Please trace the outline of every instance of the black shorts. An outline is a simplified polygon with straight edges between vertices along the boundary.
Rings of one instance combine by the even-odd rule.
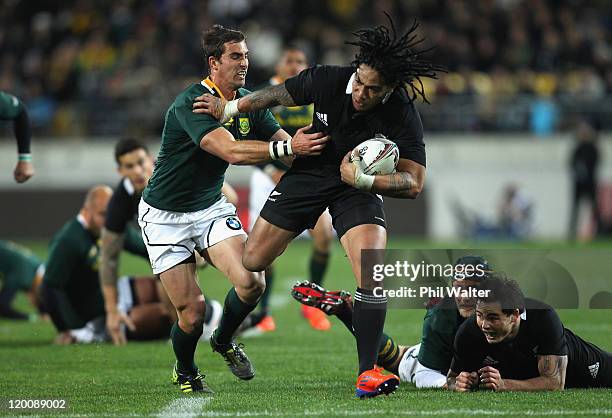
[[[356,226],[364,224],[375,224],[386,228],[385,216],[382,198],[373,193],[356,189],[342,182],[338,176],[329,177],[306,173],[296,173],[289,171],[283,177],[269,196],[260,214],[263,219],[280,228],[300,233],[304,230],[313,228],[321,214],[328,208],[332,217],[333,225],[340,239],[350,229]]]

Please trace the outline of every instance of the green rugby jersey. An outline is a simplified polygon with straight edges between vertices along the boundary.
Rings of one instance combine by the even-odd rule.
[[[38,268],[42,263],[30,250],[11,242],[0,240],[0,288],[9,288],[24,291],[30,290]]]
[[[455,335],[459,327],[465,319],[460,315],[453,298],[445,298],[436,306],[428,310],[424,320],[421,344],[418,357],[418,361],[423,365],[428,368],[439,371],[444,374],[448,373],[453,355],[453,346]]]
[[[105,314],[104,302],[99,279],[99,267],[100,241],[86,229],[77,217],[68,222],[55,234],[50,243],[48,260],[43,281],[47,285],[59,290],[61,294],[58,308],[68,329],[82,328],[86,322]],[[138,254],[145,250],[140,234],[126,233],[125,237],[124,248],[129,251]]]
[[[16,119],[20,111],[20,101],[14,96],[4,92],[0,90],[0,119]]]
[[[209,78],[200,83],[192,85],[178,95],[166,114],[160,149],[153,174],[143,194],[144,201],[157,209],[179,212],[193,212],[208,208],[220,199],[224,175],[228,166],[227,162],[201,149],[200,144],[201,137],[222,126],[229,131],[236,140],[268,140],[281,128],[268,109],[247,114],[241,113],[223,125],[209,115],[196,114],[191,111],[195,97],[207,92],[220,98],[221,94]],[[251,92],[241,88],[236,93],[236,99]]]

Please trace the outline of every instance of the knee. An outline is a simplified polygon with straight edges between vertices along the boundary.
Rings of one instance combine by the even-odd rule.
[[[248,303],[253,304],[257,302],[263,293],[266,286],[264,276],[261,272],[245,272],[243,278],[239,282],[240,284],[235,286],[236,292],[241,299]]]
[[[252,245],[248,241],[243,254],[242,261],[244,268],[250,272],[260,272],[265,270],[269,263],[264,260],[261,255],[261,251],[256,250],[257,245]]]
[[[191,333],[196,329],[201,328],[204,321],[205,311],[205,304],[203,298],[198,298],[182,306],[177,308],[181,324],[181,328],[186,332]]]

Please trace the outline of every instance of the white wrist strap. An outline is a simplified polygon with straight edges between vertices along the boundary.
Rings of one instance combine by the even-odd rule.
[[[228,102],[226,104],[224,108],[223,117],[221,123],[224,123],[228,121],[233,117],[239,114],[238,105],[239,99],[235,99]]]
[[[288,156],[293,155],[291,144],[291,139],[281,141],[273,141],[269,142],[269,153],[272,159],[274,160]]]
[[[375,175],[370,175],[364,174],[361,170],[357,169],[355,173],[355,185],[358,189],[367,190],[371,190],[375,179]]]

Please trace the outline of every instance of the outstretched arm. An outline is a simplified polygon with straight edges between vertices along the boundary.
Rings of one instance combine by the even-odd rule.
[[[239,113],[247,113],[280,105],[285,106],[295,106],[295,102],[287,90],[284,83],[268,87],[252,93],[240,98],[229,102],[222,98],[217,97],[207,93],[195,98],[193,105],[193,113],[199,113],[208,114],[212,116],[223,123]]]

